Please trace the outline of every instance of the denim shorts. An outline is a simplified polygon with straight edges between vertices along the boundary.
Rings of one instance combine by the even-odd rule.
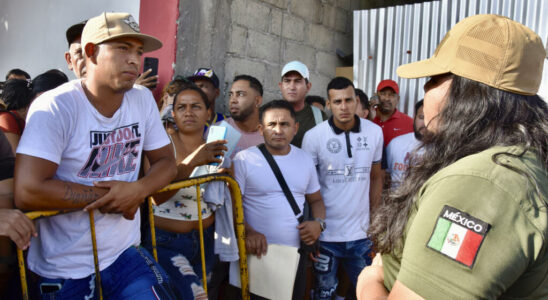
[[[194,230],[188,233],[174,233],[156,228],[156,240],[159,264],[165,269],[178,292],[183,299],[207,299],[203,286],[202,280],[203,276],[201,261],[200,243],[198,230]],[[214,250],[214,230],[215,226],[213,225],[204,230],[204,249],[207,279],[209,280],[212,267],[215,261]],[[151,250],[150,233],[147,233],[144,240],[144,246]]]
[[[176,299],[180,297],[175,293],[165,271],[159,266],[145,249],[140,247],[131,247],[126,250],[108,267],[100,272],[101,280],[102,294],[105,299],[130,299],[134,300],[149,299]],[[96,284],[95,273],[82,279],[56,279],[39,277],[39,291],[42,299],[99,299],[99,290]]]

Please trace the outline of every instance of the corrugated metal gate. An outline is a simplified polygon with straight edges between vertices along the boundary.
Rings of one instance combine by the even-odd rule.
[[[470,15],[492,13],[506,16],[523,24],[534,30],[542,39],[545,45],[548,45],[548,1],[544,0],[443,0],[400,6],[358,11],[354,11],[354,84],[365,91],[369,95],[373,94],[378,83],[384,79],[392,79],[398,82],[400,89],[400,110],[412,116],[414,103],[424,97],[423,86],[427,79],[407,79],[399,78],[396,74],[396,70],[399,65],[424,59],[430,57],[438,44],[447,32],[460,20]],[[545,61],[543,88],[548,84],[548,61]]]

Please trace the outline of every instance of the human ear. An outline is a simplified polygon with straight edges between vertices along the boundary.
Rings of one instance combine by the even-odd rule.
[[[71,56],[69,52],[65,52],[65,59],[67,63],[67,66],[69,70],[73,70],[72,65],[72,60]]]

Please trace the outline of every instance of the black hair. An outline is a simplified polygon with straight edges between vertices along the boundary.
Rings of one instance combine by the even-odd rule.
[[[421,156],[429,159],[421,159],[412,154],[403,184],[384,201],[374,214],[368,233],[380,253],[399,252],[403,244],[402,236],[417,195],[424,183],[437,172],[464,157],[475,154],[496,146],[522,146],[523,152],[519,154],[500,152],[492,156],[492,160],[497,164],[505,167],[529,179],[530,175],[505,164],[506,157],[521,157],[528,151],[535,152],[544,170],[548,170],[548,105],[537,95],[529,96],[516,94],[491,87],[485,84],[452,74],[453,79],[444,105],[437,116],[437,128],[435,132],[428,130],[418,151],[422,151]],[[534,185],[538,192],[539,187]]]
[[[16,110],[28,107],[31,103],[33,98],[30,82],[26,80],[16,79],[11,79],[5,82],[3,91],[2,95],[2,99],[5,105],[7,110]]]
[[[208,100],[207,96],[203,90],[193,84],[194,85],[188,85],[182,86],[178,92],[175,95],[173,102],[173,106],[176,104],[178,96],[182,93],[186,91],[194,91],[198,93],[203,101],[207,110],[208,109],[210,108],[210,104]]]
[[[183,87],[190,86],[196,86],[195,83],[189,80],[182,76],[178,75],[174,77],[174,79],[165,85],[162,91],[162,96],[167,93],[169,96],[173,96],[177,94]]]
[[[347,78],[338,76],[340,77],[338,77],[333,78],[328,84],[327,87],[327,93],[329,96],[329,90],[333,89],[338,90],[344,89],[348,87],[348,86],[352,86],[353,89],[354,87],[353,83]]]
[[[264,115],[268,110],[277,109],[284,109],[289,111],[292,118],[296,121],[296,115],[295,111],[293,107],[288,101],[284,100],[273,100],[261,106],[259,110],[259,117],[261,124],[263,123],[263,119]]]
[[[355,89],[355,93],[357,97],[358,96],[359,99],[363,109],[365,109],[369,110],[370,108],[369,102],[369,98],[365,92],[363,90],[359,89]]]
[[[68,77],[62,72],[58,70],[53,69],[39,75],[33,80],[31,85],[32,89],[33,98],[39,93],[54,89],[64,83],[68,82]]]
[[[45,72],[46,73],[51,73],[56,74],[60,77],[64,78],[64,81],[65,79],[67,83],[69,80],[69,79],[65,73],[58,69],[51,69]]]
[[[239,80],[244,80],[249,82],[249,86],[255,90],[261,95],[259,96],[263,96],[263,87],[259,80],[252,76],[243,74],[242,75],[238,75],[234,78],[233,83]]]
[[[423,106],[424,102],[424,99],[419,100],[415,105],[414,108],[414,115],[416,116],[419,109]]]
[[[17,69],[13,69],[8,72],[5,77],[5,80],[9,80],[7,79],[12,75],[24,76],[27,79],[31,79],[31,76],[26,72],[20,69],[16,68]]]
[[[325,99],[323,97],[315,95],[309,95],[305,97],[305,103],[309,104],[307,105],[311,105],[314,103],[318,103],[324,107],[325,107],[326,103]]]

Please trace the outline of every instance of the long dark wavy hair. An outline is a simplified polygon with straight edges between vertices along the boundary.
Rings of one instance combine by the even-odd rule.
[[[429,132],[424,136],[421,155],[424,159],[411,158],[405,180],[398,190],[388,196],[374,214],[368,233],[380,253],[399,252],[402,248],[402,237],[410,211],[414,204],[419,190],[430,177],[445,167],[464,157],[477,153],[495,146],[522,145],[524,150],[519,157],[528,150],[532,150],[537,154],[545,169],[548,170],[548,106],[538,95],[532,96],[520,95],[500,90],[453,74],[453,78],[445,104],[437,117],[438,126],[435,133]],[[494,161],[502,165],[495,154]]]

